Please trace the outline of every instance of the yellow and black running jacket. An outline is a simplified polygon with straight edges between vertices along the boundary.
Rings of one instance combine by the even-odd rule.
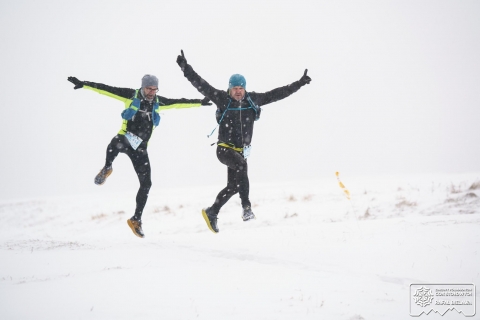
[[[170,99],[158,95],[150,102],[143,97],[141,89],[122,88],[114,87],[99,83],[84,81],[83,88],[91,90],[110,97],[114,98],[123,102],[125,107],[125,110],[131,108],[135,109],[133,117],[128,120],[123,118],[122,126],[118,134],[125,135],[127,131],[132,133],[141,138],[143,141],[148,142],[155,127],[158,126],[159,116],[159,112],[166,109],[198,107],[201,106],[201,99]],[[138,108],[132,105],[135,98],[140,100]],[[154,113],[157,121],[154,121]]]

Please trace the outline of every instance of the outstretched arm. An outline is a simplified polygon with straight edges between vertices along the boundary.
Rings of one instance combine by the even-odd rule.
[[[199,92],[211,100],[215,103],[220,102],[223,96],[226,95],[226,92],[221,90],[217,90],[206,81],[198,75],[188,63],[184,55],[183,50],[181,50],[181,54],[177,58],[177,63],[183,71],[184,75]]]
[[[81,81],[74,77],[68,77],[67,80],[71,82],[75,85],[74,89],[85,88],[97,92],[101,94],[106,95],[119,100],[124,101],[133,97],[135,90],[128,88],[120,88],[109,86],[104,84],[87,81]]]
[[[161,110],[172,109],[181,109],[185,108],[198,107],[202,106],[211,105],[210,100],[206,97],[203,99],[187,99],[183,98],[179,99],[171,99],[160,96],[158,96],[160,104],[160,108]]]
[[[297,91],[303,86],[311,82],[311,78],[307,75],[308,69],[306,69],[303,75],[300,80],[294,82],[286,86],[280,87],[264,93],[259,93],[251,92],[250,94],[252,99],[260,106],[268,104],[285,98],[289,96]]]

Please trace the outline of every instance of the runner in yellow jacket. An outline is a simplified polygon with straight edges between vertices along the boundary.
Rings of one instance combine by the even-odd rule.
[[[144,238],[141,217],[148,198],[148,194],[152,184],[151,179],[151,169],[147,149],[149,140],[154,129],[160,124],[160,111],[165,109],[198,107],[202,105],[211,105],[208,99],[170,99],[157,95],[158,89],[158,78],[152,75],[145,75],[142,79],[142,85],[140,89],[120,88],[109,86],[104,84],[86,81],[81,81],[74,77],[67,77],[69,81],[75,85],[74,89],[85,88],[116,99],[121,101],[126,105],[121,115],[123,119],[122,126],[118,133],[111,141],[107,148],[105,165],[95,178],[95,184],[102,185],[112,172],[112,163],[120,152],[125,153],[131,160],[138,177],[140,185],[136,198],[136,209],[134,215],[126,221],[136,236]]]

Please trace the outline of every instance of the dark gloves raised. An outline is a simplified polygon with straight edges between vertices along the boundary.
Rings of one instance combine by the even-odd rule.
[[[211,103],[209,98],[207,97],[205,97],[205,98],[201,100],[201,105],[203,106],[212,105],[212,103]]]
[[[177,63],[181,68],[183,71],[187,63],[187,61],[184,55],[183,50],[181,50],[181,55],[178,55],[177,59],[176,61]]]
[[[77,77],[68,77],[67,80],[71,82],[75,85],[74,88],[74,89],[78,89],[83,87],[84,83],[76,78]]]
[[[300,82],[302,85],[309,84],[311,81],[311,79],[307,74],[308,69],[305,69],[304,75],[301,77]]]

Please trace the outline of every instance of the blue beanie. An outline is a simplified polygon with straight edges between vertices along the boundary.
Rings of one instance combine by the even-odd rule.
[[[243,87],[245,90],[246,88],[246,82],[245,77],[239,74],[235,74],[231,76],[229,80],[229,89],[231,89],[238,86]]]

